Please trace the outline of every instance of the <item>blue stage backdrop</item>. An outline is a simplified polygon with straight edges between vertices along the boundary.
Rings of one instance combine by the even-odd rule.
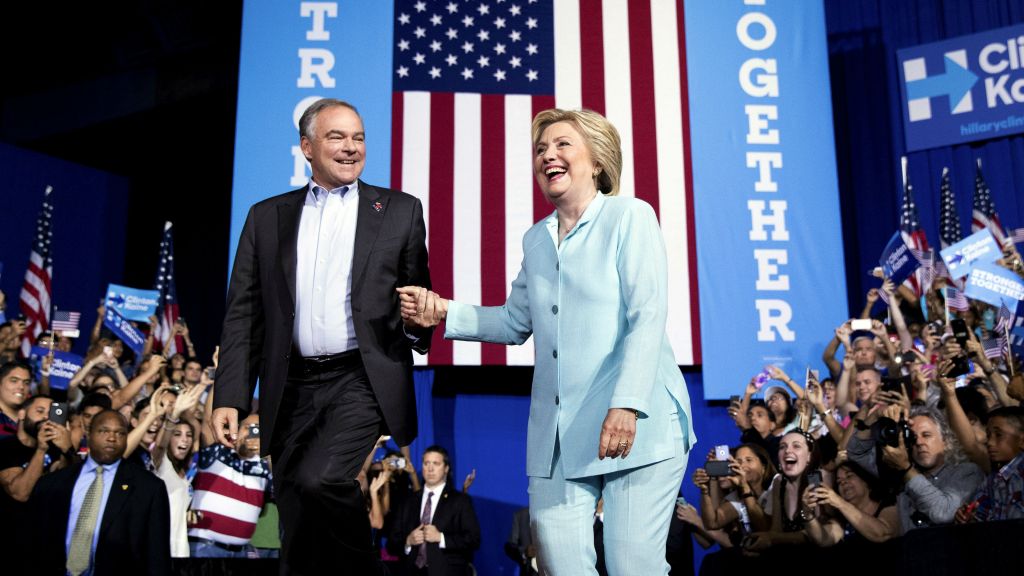
[[[691,125],[705,395],[709,399],[723,399],[742,390],[743,385],[767,364],[775,364],[795,375],[820,362],[823,339],[845,318],[843,258],[832,124],[824,14],[820,0],[769,0],[761,2],[686,2],[687,43],[691,112]]]
[[[7,317],[12,318],[20,314],[18,302],[46,186],[53,186],[49,201],[53,207],[51,254],[53,259],[52,303],[60,309],[81,312],[81,331],[87,337],[79,339],[74,351],[84,353],[88,340],[87,336],[96,318],[96,311],[108,283],[122,281],[125,252],[128,181],[122,177],[0,143],[0,188],[3,192],[3,207],[0,213],[0,260],[3,264],[0,286],[7,298]]]

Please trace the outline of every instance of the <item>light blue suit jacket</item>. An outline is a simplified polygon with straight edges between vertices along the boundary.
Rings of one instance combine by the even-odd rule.
[[[566,479],[593,476],[647,465],[673,457],[673,426],[682,426],[686,451],[695,443],[687,390],[666,335],[667,298],[667,266],[663,240],[655,214],[648,204],[633,198],[604,196],[600,192],[559,247],[557,240],[557,218],[555,214],[529,228],[523,239],[523,265],[504,307],[480,307],[450,302],[446,324],[445,338],[519,344],[534,334],[536,355],[528,431],[527,475],[550,478],[557,434]],[[609,408],[628,408],[640,411],[634,447],[628,457],[597,459],[601,427]]]

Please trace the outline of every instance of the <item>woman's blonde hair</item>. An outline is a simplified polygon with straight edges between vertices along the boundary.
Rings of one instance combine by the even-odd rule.
[[[553,108],[539,112],[532,121],[532,139],[535,151],[542,134],[547,127],[557,122],[568,122],[582,135],[589,150],[593,161],[599,171],[595,178],[595,183],[598,190],[608,196],[618,195],[622,166],[621,139],[615,127],[602,115],[591,110],[565,110]]]

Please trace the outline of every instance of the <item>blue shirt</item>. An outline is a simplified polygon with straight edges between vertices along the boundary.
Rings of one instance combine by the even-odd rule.
[[[96,477],[96,470],[100,465],[89,456],[85,461],[73,489],[70,513],[68,519],[68,524],[65,541],[66,553],[70,554],[72,536],[87,492]],[[119,460],[103,466],[103,490],[99,513],[96,522],[96,526],[94,530],[91,548],[91,554],[94,558],[104,512],[114,482],[114,478],[121,461]]]

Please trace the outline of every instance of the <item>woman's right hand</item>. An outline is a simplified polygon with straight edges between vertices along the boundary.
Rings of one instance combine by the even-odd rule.
[[[447,317],[448,301],[430,290],[423,287],[413,286],[403,286],[396,289],[400,296],[400,310],[403,321],[409,326],[413,327],[430,328],[435,327]]]
[[[702,468],[697,468],[694,472],[692,478],[694,484],[704,492],[704,491],[708,490],[710,482],[710,478],[706,472],[706,470]]]

